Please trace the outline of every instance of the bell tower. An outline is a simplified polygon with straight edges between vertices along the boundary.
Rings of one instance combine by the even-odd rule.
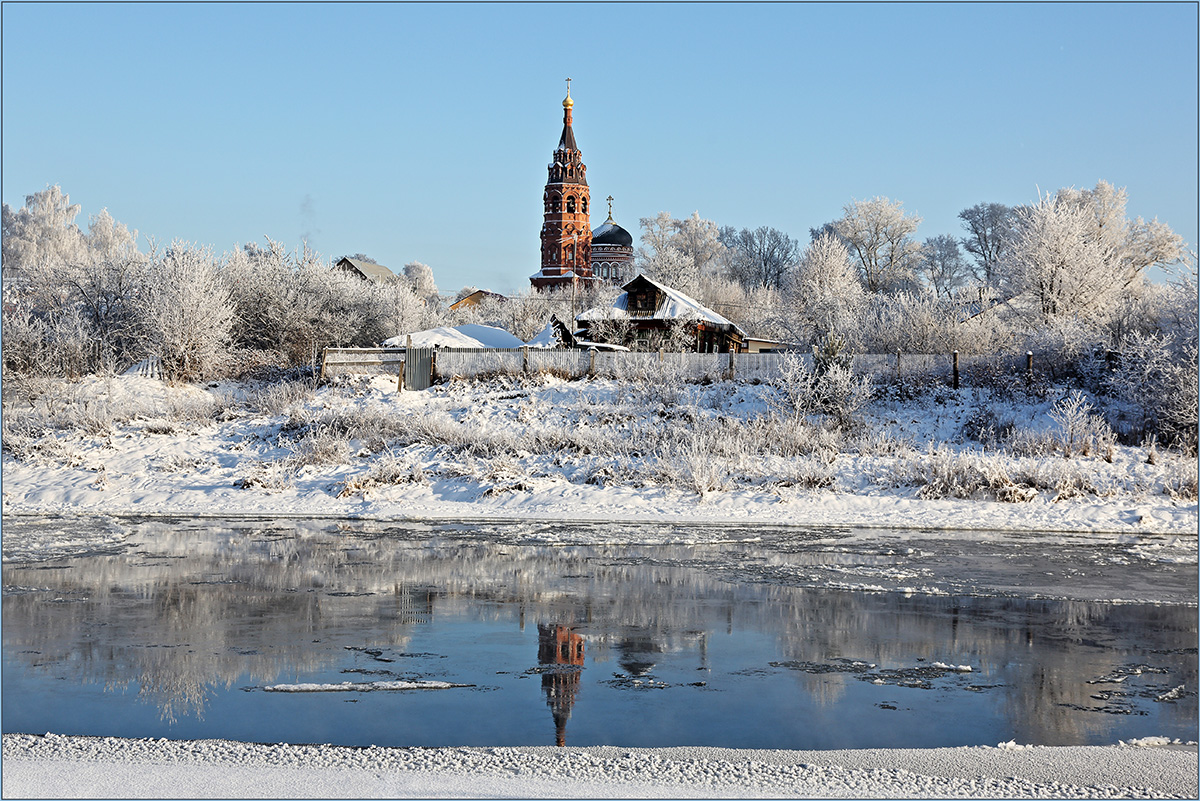
[[[541,246],[541,270],[531,278],[531,284],[538,289],[566,286],[579,281],[590,282],[592,278],[591,261],[590,192],[586,179],[586,169],[576,142],[572,124],[573,100],[570,94],[570,78],[567,78],[567,95],[563,102],[563,131],[548,168],[548,178],[543,195],[544,219],[540,234]]]

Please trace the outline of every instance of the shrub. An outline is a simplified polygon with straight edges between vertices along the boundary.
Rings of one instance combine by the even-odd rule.
[[[338,497],[346,497],[357,494],[366,495],[371,488],[382,486],[391,486],[418,483],[426,483],[425,473],[418,460],[410,454],[403,452],[399,454],[388,451],[373,463],[365,473],[347,480]]]

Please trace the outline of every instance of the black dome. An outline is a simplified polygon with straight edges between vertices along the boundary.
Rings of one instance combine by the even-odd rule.
[[[632,247],[633,237],[627,230],[614,222],[610,219],[592,232],[592,245],[613,245],[627,247]]]

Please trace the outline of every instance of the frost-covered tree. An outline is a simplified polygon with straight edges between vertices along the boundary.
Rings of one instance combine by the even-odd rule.
[[[210,249],[174,242],[160,255],[154,255],[147,266],[147,283],[134,301],[139,324],[143,331],[147,349],[159,357],[165,373],[173,379],[192,379],[210,374],[221,360],[231,339],[234,319],[229,290],[221,275],[219,262]]]
[[[27,197],[25,206],[16,211],[4,205],[4,278],[6,303],[21,315],[6,317],[6,323],[27,318],[34,328],[18,325],[6,331],[6,346],[19,346],[16,332],[42,330],[45,341],[37,347],[45,358],[63,363],[70,372],[121,367],[138,348],[138,333],[131,304],[145,283],[145,257],[136,250],[136,236],[104,210],[92,217],[86,234],[74,222],[80,210],[57,185]]]
[[[986,286],[996,286],[997,268],[1009,240],[1013,218],[1013,208],[999,203],[979,203],[960,212],[958,216],[968,234],[961,239],[962,247],[974,258],[975,279]]]
[[[946,235],[939,235],[925,240],[922,249],[920,271],[928,286],[933,289],[938,297],[950,298],[957,289],[965,284],[968,278],[968,267],[962,256],[957,238]]]
[[[863,288],[845,247],[839,238],[827,232],[819,235],[804,251],[788,285],[786,294],[796,338],[814,342],[836,335],[846,341],[852,349],[859,339],[859,318],[864,299]]]
[[[637,260],[637,270],[654,280],[667,285],[689,295],[697,294],[701,277],[696,269],[694,261],[670,244],[641,254]]]
[[[763,226],[753,230],[747,229],[738,230],[731,226],[723,226],[720,230],[719,240],[728,250],[728,273],[746,287],[765,287],[779,289],[785,287],[788,274],[794,267],[799,256],[800,244],[785,233],[773,228]]]
[[[413,261],[404,265],[403,274],[409,280],[413,292],[419,297],[436,304],[438,295],[438,290],[435,282],[432,268],[428,265],[417,261]]]
[[[650,277],[690,295],[695,295],[699,290],[702,278],[717,271],[725,258],[725,249],[719,240],[718,228],[714,222],[701,218],[698,212],[683,220],[676,220],[666,212],[660,212],[654,217],[640,218],[642,234],[635,268]]]
[[[1000,264],[999,275],[1003,292],[1019,307],[1044,318],[1066,316],[1087,317],[1099,315],[1115,299],[1124,282],[1119,266],[1106,259],[1102,245],[1093,234],[1094,218],[1092,211],[1080,204],[1047,194],[1036,204],[1018,208],[1009,248]]]
[[[947,353],[955,349],[963,350],[957,341],[958,323],[952,306],[938,299],[931,290],[919,290],[872,294],[864,304],[860,319],[865,351],[875,353]]]
[[[868,292],[896,291],[913,286],[920,264],[921,246],[912,239],[921,221],[919,215],[905,215],[901,202],[882,197],[877,197],[870,200],[855,200],[843,207],[843,216],[832,223],[834,230],[842,240],[859,270],[863,284]]]
[[[1102,180],[1091,190],[1060,189],[1056,198],[1059,203],[1078,209],[1090,215],[1091,222],[1087,236],[1098,248],[1107,273],[1117,276],[1122,288],[1130,288],[1139,283],[1146,269],[1152,266],[1176,263],[1183,254],[1183,240],[1166,225],[1156,219],[1148,222],[1139,217],[1131,221],[1126,215],[1127,191]]]
[[[85,257],[87,247],[84,235],[74,221],[82,208],[77,204],[71,204],[69,196],[56,184],[40,192],[26,196],[25,206],[15,212],[7,203],[2,206],[2,261],[5,274],[28,274],[37,270],[51,268],[80,261]]]

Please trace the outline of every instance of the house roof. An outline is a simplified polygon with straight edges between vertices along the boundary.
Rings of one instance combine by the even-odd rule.
[[[496,298],[500,300],[508,300],[504,295],[486,290],[478,289],[473,292],[461,298],[449,306],[450,310],[456,310],[464,306],[469,306],[474,305],[487,298]]]
[[[622,287],[625,291],[615,300],[610,308],[597,307],[586,311],[577,316],[576,320],[587,321],[631,317],[627,306],[630,292],[640,284],[648,284],[662,292],[662,298],[652,314],[640,314],[636,316],[640,319],[671,320],[678,319],[693,319],[717,326],[728,327],[744,337],[746,332],[731,321],[685,294],[640,274]]]
[[[395,274],[385,266],[357,259],[352,259],[347,256],[338,261],[336,266],[346,269],[348,267],[356,271],[365,279],[373,279],[377,281],[389,280],[395,277]]]

